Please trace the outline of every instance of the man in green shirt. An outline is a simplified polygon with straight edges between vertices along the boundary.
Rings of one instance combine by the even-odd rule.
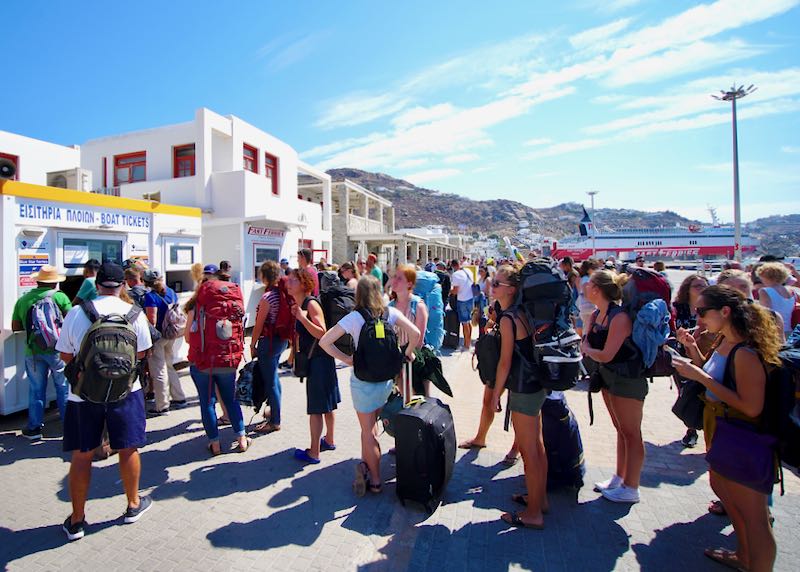
[[[72,301],[73,305],[80,305],[82,301],[89,301],[94,300],[98,296],[95,282],[96,276],[100,268],[101,264],[97,259],[89,259],[84,265],[83,274],[84,280],[76,296]]]
[[[368,272],[377,278],[379,282],[380,286],[381,292],[383,292],[384,281],[383,278],[383,273],[381,269],[377,264],[377,257],[375,253],[370,253],[367,258],[366,267]]]
[[[42,347],[41,340],[32,330],[30,314],[35,305],[47,296],[51,297],[55,307],[55,315],[51,333],[58,333],[64,316],[72,307],[68,297],[57,289],[59,283],[65,280],[65,276],[59,275],[55,267],[45,264],[34,277],[37,282],[37,287],[24,294],[16,303],[12,315],[12,331],[26,331],[25,369],[29,385],[28,423],[21,433],[30,440],[41,438],[44,410],[47,400],[47,377],[52,377],[56,391],[57,403],[62,421],[65,413],[68,394],[67,381],[64,372],[65,364],[53,347]]]

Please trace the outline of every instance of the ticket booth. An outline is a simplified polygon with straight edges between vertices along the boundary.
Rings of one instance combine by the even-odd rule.
[[[82,283],[83,264],[91,258],[121,264],[126,259],[134,257],[163,272],[167,281],[184,299],[191,295],[193,287],[190,270],[192,264],[201,260],[201,214],[200,209],[2,180],[0,184],[0,245],[2,249],[3,272],[0,281],[0,322],[2,326],[0,337],[0,363],[3,373],[3,383],[0,389],[0,416],[26,409],[28,401],[27,381],[24,371],[25,335],[11,331],[11,318],[15,302],[26,291],[36,286],[33,276],[44,263],[54,265],[68,278],[59,286],[72,300]],[[56,397],[50,386],[51,400]]]

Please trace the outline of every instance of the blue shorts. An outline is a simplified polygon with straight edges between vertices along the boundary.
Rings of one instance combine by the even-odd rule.
[[[457,310],[459,322],[463,324],[466,323],[471,322],[471,315],[474,305],[474,298],[466,301],[457,301]]]
[[[63,450],[68,452],[78,450],[82,452],[92,451],[101,444],[104,427],[108,429],[109,440],[111,448],[117,450],[142,447],[146,442],[145,429],[146,421],[144,393],[141,389],[127,396],[123,401],[107,404],[68,401],[63,426]]]
[[[366,382],[358,379],[353,372],[350,381],[351,397],[355,410],[360,413],[371,413],[383,407],[387,400],[392,390],[394,384],[394,380],[388,380],[384,382]]]

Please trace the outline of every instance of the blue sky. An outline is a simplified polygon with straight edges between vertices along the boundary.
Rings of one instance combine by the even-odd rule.
[[[706,204],[716,205],[723,220],[732,219],[730,106],[710,99],[709,94],[737,83],[756,84],[759,90],[739,103],[739,148],[744,221],[771,214],[800,213],[800,0],[708,0],[704,2],[641,0],[458,2],[149,2],[125,3],[4,1],[5,28],[0,41],[10,71],[0,95],[0,129],[65,144],[80,143],[94,137],[190,120],[198,106],[238,116],[292,144],[307,162],[326,168],[347,166],[384,172],[427,187],[480,199],[504,197],[542,208],[566,201],[588,202],[585,191],[598,190],[597,206],[654,210],[667,208],[707,220]]]

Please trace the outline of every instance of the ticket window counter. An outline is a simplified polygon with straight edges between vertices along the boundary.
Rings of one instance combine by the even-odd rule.
[[[260,268],[263,263],[270,260],[277,262],[280,260],[280,247],[273,245],[263,245],[255,243],[254,246],[254,260],[255,264],[253,276],[256,285],[261,284]]]
[[[122,235],[115,236],[107,235],[91,235],[72,233],[59,233],[56,259],[60,263],[57,265],[65,270],[66,280],[60,284],[60,288],[72,301],[83,282],[83,267],[88,260],[95,259],[101,262],[109,261],[122,265],[126,246],[126,237]]]
[[[191,272],[191,266],[200,260],[199,239],[189,238],[174,238],[170,237],[165,239],[163,258],[165,262],[163,269],[167,285],[172,288],[183,300],[182,293],[193,293],[194,284]]]

